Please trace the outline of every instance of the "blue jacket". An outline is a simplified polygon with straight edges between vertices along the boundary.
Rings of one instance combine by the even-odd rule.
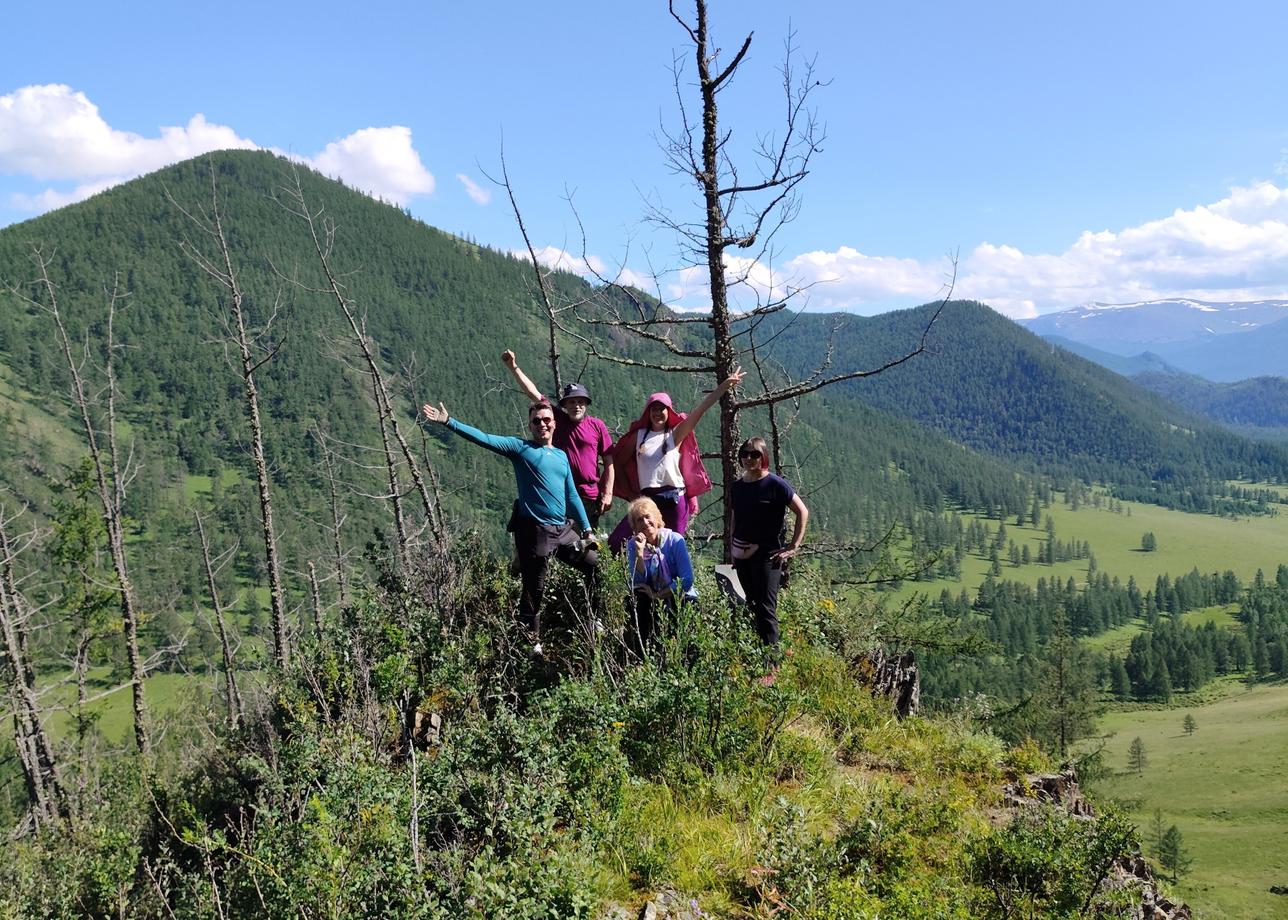
[[[658,593],[667,588],[690,599],[697,597],[691,561],[684,536],[666,528],[661,528],[661,538],[659,547],[647,547],[643,568],[636,566],[636,544],[634,540],[627,540],[627,556],[632,587],[647,587]]]

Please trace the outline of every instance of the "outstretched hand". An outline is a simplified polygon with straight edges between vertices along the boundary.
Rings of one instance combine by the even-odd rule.
[[[502,353],[501,358],[502,362],[509,370],[513,371],[517,365],[516,357],[513,351],[507,349]]]
[[[422,414],[427,421],[442,424],[446,424],[450,416],[443,403],[440,403],[437,408],[430,404],[425,404],[422,408]]]
[[[733,370],[728,378],[723,382],[722,386],[726,391],[735,387],[741,383],[745,376],[745,371],[739,366]]]

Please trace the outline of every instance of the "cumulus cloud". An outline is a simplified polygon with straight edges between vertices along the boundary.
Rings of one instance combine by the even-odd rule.
[[[469,197],[478,205],[484,206],[490,203],[492,191],[479,185],[475,182],[467,175],[463,173],[457,173],[456,176],[461,183]]]
[[[154,138],[112,128],[85,94],[63,84],[26,86],[0,98],[0,173],[46,181],[77,182],[73,188],[50,187],[35,193],[12,193],[9,204],[19,210],[39,212],[79,201],[116,183],[207,152],[224,149],[261,149],[255,141],[240,136],[233,128],[209,122],[198,112],[184,126],[162,126]],[[403,206],[414,196],[432,194],[436,183],[413,146],[411,129],[402,126],[367,127],[329,144],[319,154],[295,159],[365,192]]]
[[[534,248],[536,258],[539,263],[551,269],[583,275],[591,275],[593,270],[603,269],[603,261],[593,256],[586,259],[574,255],[559,247],[548,245],[540,248]],[[515,249],[510,251],[513,257],[524,260],[530,260],[533,256],[526,250]]]
[[[1009,315],[1023,316],[1092,301],[1123,302],[1179,297],[1207,300],[1247,300],[1288,297],[1288,191],[1265,181],[1249,187],[1233,189],[1227,198],[1191,209],[1178,209],[1167,217],[1118,231],[1084,232],[1067,251],[1057,254],[1027,254],[1014,247],[982,243],[964,259],[958,293],[987,302]]]
[[[404,126],[362,128],[337,142],[333,142],[317,155],[306,160],[310,165],[324,174],[341,178],[350,185],[403,206],[413,197],[433,193],[436,181],[424,166],[412,143],[412,131]]]
[[[1017,319],[1090,301],[1129,302],[1176,297],[1218,301],[1288,298],[1288,189],[1264,182],[1234,190],[1224,199],[1116,231],[1083,232],[1063,253],[1027,253],[1012,245],[983,242],[959,259],[953,296],[980,300]],[[772,272],[765,266],[726,259],[726,265],[734,275],[745,279],[742,305],[769,301],[797,289],[796,302],[810,309],[867,312],[899,302],[911,306],[941,297],[953,271],[949,258],[930,261],[865,254],[844,245],[833,251],[813,251],[792,258]],[[704,269],[690,269],[677,274],[665,293],[674,301],[697,306],[707,296]]]
[[[159,137],[150,138],[111,128],[85,94],[62,84],[26,86],[0,98],[0,172],[29,176],[40,180],[83,179],[110,176],[131,176],[154,170],[170,163],[216,149],[253,148],[257,145],[225,126],[210,123],[200,114],[194,115],[185,127],[161,127]]]

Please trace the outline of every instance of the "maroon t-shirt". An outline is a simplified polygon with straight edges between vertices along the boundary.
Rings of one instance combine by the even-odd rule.
[[[556,406],[555,417],[556,422],[553,444],[567,454],[576,485],[585,498],[594,499],[599,498],[599,457],[609,455],[613,441],[606,425],[601,419],[587,415],[580,422],[574,423],[560,406]]]

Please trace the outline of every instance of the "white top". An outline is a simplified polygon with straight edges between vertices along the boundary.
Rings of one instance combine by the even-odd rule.
[[[647,431],[641,428],[637,433],[637,447],[636,454],[639,483],[641,489],[654,488],[675,488],[683,490],[684,483],[680,470],[680,457],[670,430],[659,432]]]

